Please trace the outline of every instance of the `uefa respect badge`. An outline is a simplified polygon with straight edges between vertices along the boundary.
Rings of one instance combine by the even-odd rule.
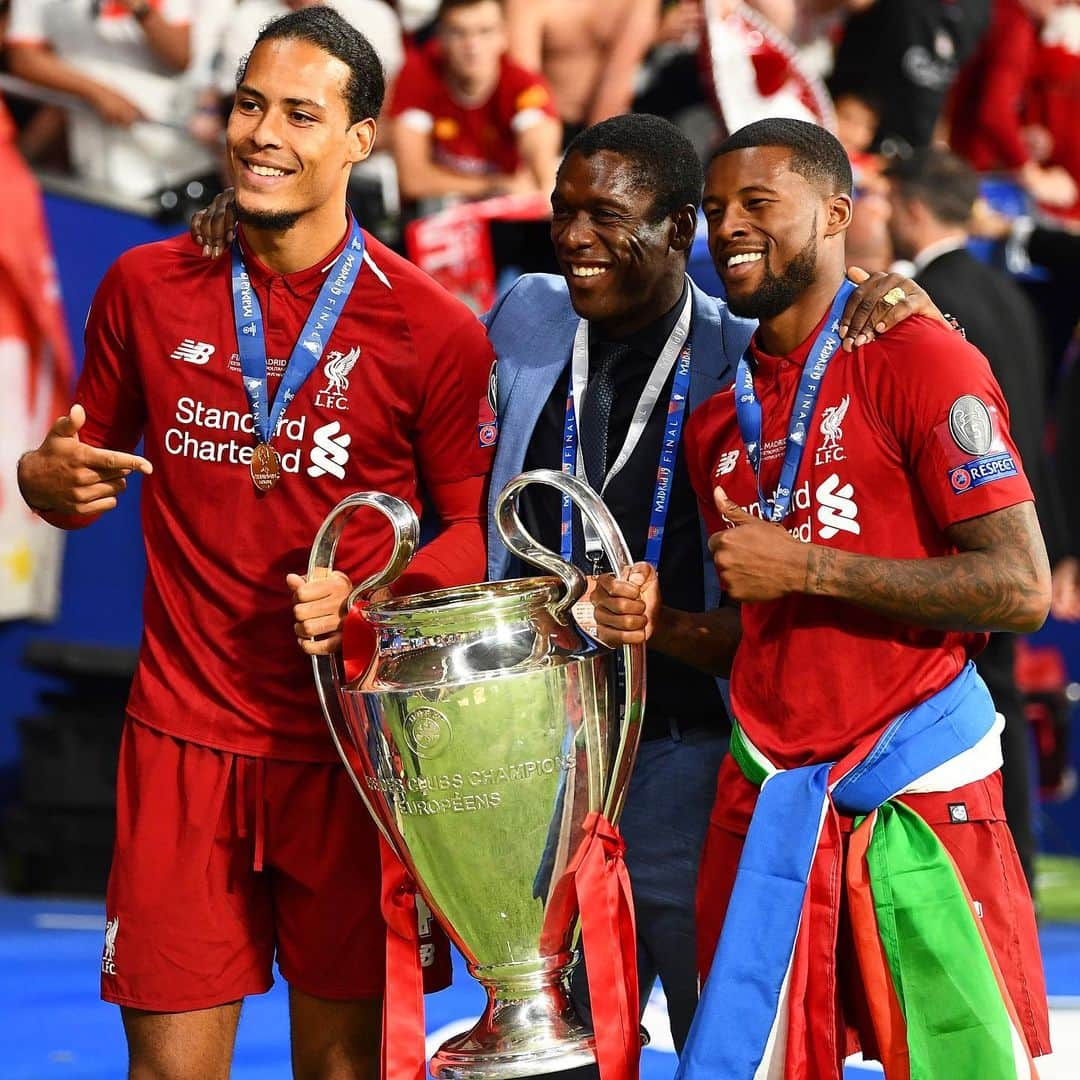
[[[497,380],[496,365],[494,362],[489,376],[487,394],[480,402],[477,428],[479,445],[483,448],[491,447],[495,445],[498,436],[497,403]]]

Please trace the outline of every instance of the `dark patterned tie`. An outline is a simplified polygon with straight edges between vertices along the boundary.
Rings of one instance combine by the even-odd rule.
[[[587,479],[595,491],[600,491],[607,473],[609,428],[611,413],[615,398],[614,370],[632,350],[629,346],[619,343],[600,343],[593,347],[594,370],[586,388],[579,428],[579,438]]]

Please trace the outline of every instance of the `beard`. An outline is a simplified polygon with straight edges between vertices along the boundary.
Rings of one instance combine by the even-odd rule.
[[[301,219],[302,211],[258,211],[245,208],[237,201],[235,207],[237,219],[240,223],[256,228],[274,232],[284,232],[292,228]]]
[[[786,311],[815,280],[817,258],[816,215],[807,243],[791,260],[779,275],[773,273],[765,259],[762,282],[752,294],[744,297],[728,296],[727,301],[729,309],[736,316],[760,320],[773,318]]]

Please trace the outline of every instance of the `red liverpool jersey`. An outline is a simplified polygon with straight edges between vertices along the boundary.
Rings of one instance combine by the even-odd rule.
[[[784,526],[801,541],[884,558],[924,558],[954,553],[944,531],[952,524],[1033,499],[1007,428],[1007,408],[985,358],[958,334],[922,317],[913,317],[851,354],[837,350],[826,372]],[[897,622],[843,601],[794,593],[778,600],[742,605],[743,637],[732,668],[731,695],[735,714],[753,742],[778,766],[788,768],[837,759],[863,737],[880,732],[893,717],[944,687],[985,644],[985,634],[948,632]],[[710,534],[728,526],[715,508],[712,489],[717,485],[749,513],[759,515],[757,489],[737,424],[733,389],[727,389],[695,412],[686,425],[687,458],[691,477]],[[762,490],[770,496],[777,486],[797,384],[817,329],[793,355],[781,359],[755,351],[754,385],[762,406]]]
[[[128,709],[137,720],[176,737],[236,753],[300,760],[332,760],[335,756],[316,697],[310,662],[295,642],[287,573],[306,573],[309,548],[326,513],[353,491],[378,490],[406,499],[418,510],[421,483],[444,515],[444,532],[413,560],[423,587],[479,580],[483,575],[482,486],[493,450],[478,437],[477,420],[494,357],[481,326],[467,308],[366,233],[366,262],[318,365],[291,401],[273,439],[284,469],[277,486],[263,495],[254,488],[248,467],[255,439],[241,376],[232,308],[229,253],[209,261],[187,236],[136,248],[117,260],[100,285],[87,324],[85,363],[76,396],[89,417],[81,437],[94,445],[130,451],[142,436],[155,472],[143,483],[142,520],[147,559],[143,641]],[[270,400],[338,248],[317,266],[289,275],[276,274],[246,252],[247,266],[264,314]],[[391,532],[381,515],[361,512],[348,523],[338,561],[355,582],[385,565]],[[472,511],[458,516],[440,502],[440,493],[466,481],[476,487]]]
[[[437,42],[410,53],[394,87],[389,112],[397,121],[418,130],[431,133],[434,159],[437,163],[461,173],[478,174],[498,173],[514,174],[521,164],[518,146],[518,135],[545,117],[559,118],[544,78],[504,58],[501,63],[499,80],[491,96],[482,103],[463,103],[456,98],[441,74],[441,57]]]

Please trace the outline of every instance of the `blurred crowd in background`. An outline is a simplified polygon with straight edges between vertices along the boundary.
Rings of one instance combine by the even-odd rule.
[[[561,143],[582,127],[625,111],[649,111],[673,119],[691,135],[703,154],[724,134],[764,115],[793,115],[815,120],[836,131],[849,151],[865,191],[877,191],[883,160],[933,144],[947,144],[979,172],[1003,174],[1041,212],[1063,222],[1080,222],[1080,131],[1075,112],[1080,72],[1080,4],[1063,0],[562,0],[332,0],[335,7],[369,37],[383,61],[390,88],[378,150],[397,164],[395,182],[406,214],[432,199],[548,192]],[[3,71],[45,92],[26,100],[9,77],[4,84],[23,156],[35,167],[67,169],[114,192],[142,196],[195,179],[220,180],[221,146],[238,67],[262,24],[311,0],[0,0]],[[867,223],[867,258],[889,260],[881,236]],[[979,220],[981,230],[1002,230],[1003,222]],[[382,176],[394,176],[385,159],[373,167]]]
[[[1055,398],[1070,410],[1080,391],[1071,386],[1068,363],[1080,306],[1075,282],[1080,228],[1080,3],[1063,0],[459,0],[332,0],[333,5],[368,36],[383,60],[390,87],[375,155],[356,170],[353,202],[366,227],[406,252],[479,309],[491,302],[501,273],[553,268],[542,221],[561,147],[582,127],[630,109],[661,114],[683,127],[705,158],[721,136],[765,115],[792,115],[818,122],[836,131],[856,167],[857,209],[848,244],[851,261],[873,271],[903,260],[909,271],[925,269],[924,247],[961,240],[1014,277],[1025,297],[1025,324],[1010,337],[1022,370],[999,375],[1016,409],[1034,410],[1032,446],[1042,446],[1045,406]],[[161,213],[189,211],[227,184],[221,150],[237,69],[263,23],[311,0],[0,0],[3,89],[20,154],[41,174],[69,174],[104,197],[154,200]],[[1053,551],[1060,556],[1058,615],[1080,616],[1079,510],[1051,491],[1042,507]],[[1059,475],[1076,476],[1080,445],[1062,425]],[[972,313],[953,311],[959,321],[973,323]]]
[[[849,261],[872,271],[902,264],[988,357],[1010,405],[1013,429],[1038,495],[1039,511],[1054,565],[1056,618],[1080,620],[1080,365],[1080,3],[1067,0],[390,0],[329,0],[369,38],[386,66],[388,93],[375,155],[356,169],[350,198],[361,221],[481,311],[508,275],[554,268],[547,236],[547,200],[563,145],[585,126],[632,109],[669,117],[689,135],[704,159],[722,136],[766,115],[795,116],[832,128],[851,156],[856,178],[856,219],[849,235]],[[0,152],[19,155],[45,183],[63,178],[88,198],[180,220],[226,186],[222,145],[238,68],[264,22],[312,0],[0,0]],[[1025,655],[1015,664],[1013,639],[999,635],[982,662],[1002,712],[1012,712],[1022,760],[1026,737],[1021,690],[1030,702],[1048,676]],[[13,287],[41,300],[50,286],[19,266],[37,259],[9,213],[0,263]],[[1016,779],[1012,819],[1030,871],[1026,786]],[[1039,750],[1048,761],[1064,761],[1061,718],[1051,716]],[[720,291],[701,245],[690,267],[705,287]],[[63,377],[67,345],[54,342],[50,354]],[[1051,763],[1042,786],[1070,783]],[[47,337],[44,322],[22,329],[34,341]]]

